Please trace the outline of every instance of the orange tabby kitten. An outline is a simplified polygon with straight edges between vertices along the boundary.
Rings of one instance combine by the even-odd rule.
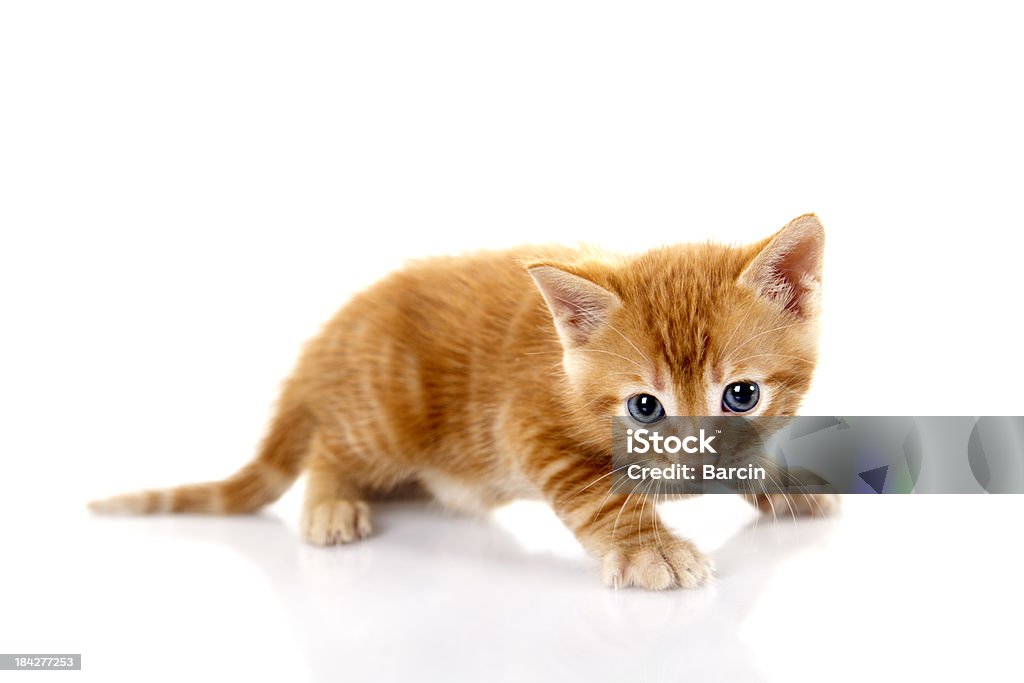
[[[138,513],[191,512],[228,514],[252,512],[276,500],[305,469],[309,475],[301,529],[306,540],[322,546],[355,541],[371,533],[369,501],[409,484],[422,486],[447,505],[480,510],[523,497],[543,497],[591,554],[602,560],[605,582],[654,589],[697,586],[710,577],[710,562],[694,545],[658,525],[654,505],[634,505],[610,491],[610,416],[630,414],[641,421],[659,411],[675,415],[793,415],[809,384],[816,359],[817,321],[824,232],[816,216],[805,214],[762,242],[744,247],[698,244],[665,247],[630,257],[558,248],[535,248],[425,260],[396,273],[353,298],[308,346],[282,392],[277,413],[256,459],[224,481],[124,495],[91,503],[94,511]],[[808,496],[803,499],[751,497],[763,510],[783,502],[798,514],[827,511],[836,505],[833,497]]]

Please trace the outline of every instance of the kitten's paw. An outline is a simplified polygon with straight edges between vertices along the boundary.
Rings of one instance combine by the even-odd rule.
[[[755,497],[755,504],[762,513],[773,514],[776,518],[794,516],[826,517],[835,514],[840,508],[841,497],[837,494],[762,494]]]
[[[705,583],[711,578],[713,567],[711,561],[689,541],[674,540],[659,546],[652,544],[636,549],[611,551],[604,556],[603,577],[606,584],[615,588],[633,585],[650,590],[661,590],[680,587],[693,588]]]
[[[363,501],[336,500],[320,503],[304,512],[301,524],[301,531],[304,539],[316,545],[326,546],[352,542],[368,537],[372,531],[369,506]]]

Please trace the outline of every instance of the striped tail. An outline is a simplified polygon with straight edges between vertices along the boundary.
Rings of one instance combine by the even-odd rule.
[[[93,512],[107,514],[150,514],[175,513],[238,514],[251,513],[276,500],[291,486],[303,469],[314,427],[313,417],[303,408],[283,409],[277,414],[256,458],[230,477],[222,481],[195,484],[160,490],[150,490],[120,495],[90,502],[88,507]]]

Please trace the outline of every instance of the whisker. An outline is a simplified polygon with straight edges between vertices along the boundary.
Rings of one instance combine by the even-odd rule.
[[[597,349],[590,349],[579,347],[578,350],[590,353],[602,353],[616,357],[628,362],[643,370],[643,366],[639,363],[620,354],[605,350]]]
[[[643,550],[644,546],[643,523],[643,516],[647,501],[648,493],[655,481],[652,477],[648,483],[640,497],[640,513],[638,517],[638,521],[637,538],[639,538],[641,550]],[[636,512],[637,502],[634,505],[633,511]]]
[[[725,357],[723,362],[728,362],[735,353],[741,348],[755,339],[768,334],[793,327],[812,324],[810,321],[805,321],[779,326],[756,334],[749,337],[742,343],[730,350],[730,353]]]
[[[609,476],[613,475],[614,473],[623,469],[627,469],[631,463],[627,463],[626,465],[616,468],[592,481],[576,492],[566,500],[571,500],[591,486],[595,484]]]
[[[735,325],[726,341],[721,347],[727,349],[730,356],[733,349],[729,345],[735,335],[747,320],[750,314],[750,310],[749,309],[745,311],[743,316],[739,322]]]
[[[620,507],[619,512],[613,525],[612,536],[614,538],[621,515],[624,510],[626,503],[628,503],[630,495],[638,495],[635,488],[634,491],[624,496],[625,499]],[[634,501],[634,511],[638,503]]]
[[[624,340],[645,360],[650,364],[653,365],[652,361],[627,337],[620,331],[610,323],[606,322],[605,325],[617,334]]]
[[[638,519],[638,537],[640,540],[642,550],[643,548],[644,537],[643,534],[643,517],[649,491],[653,486],[656,481],[652,478],[645,489],[642,500],[642,504],[640,510],[640,515]]]
[[[785,501],[794,521],[796,521],[795,507],[789,494],[784,492],[785,488],[781,480],[781,471],[779,480],[772,476],[772,468],[770,467],[765,469],[766,475],[777,488],[779,489],[784,501]],[[770,502],[773,499],[769,498]]]
[[[817,362],[816,361],[801,357],[782,354],[770,353],[761,353],[747,356],[734,362],[734,364],[741,363],[752,358],[771,356],[786,358],[801,361],[813,365]]]
[[[657,507],[660,501],[662,483],[659,479],[655,495],[655,501],[653,507],[653,523],[656,542],[659,548],[663,547],[658,528],[659,516],[657,512]]]

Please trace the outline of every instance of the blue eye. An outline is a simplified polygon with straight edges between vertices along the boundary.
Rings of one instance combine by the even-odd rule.
[[[638,394],[631,397],[627,400],[627,409],[631,417],[638,422],[645,424],[650,424],[658,421],[666,415],[662,405],[658,399],[652,395],[648,394]]]
[[[723,407],[728,411],[734,413],[746,413],[753,409],[757,404],[759,400],[759,387],[757,383],[744,381],[731,383],[727,386],[723,395]]]

